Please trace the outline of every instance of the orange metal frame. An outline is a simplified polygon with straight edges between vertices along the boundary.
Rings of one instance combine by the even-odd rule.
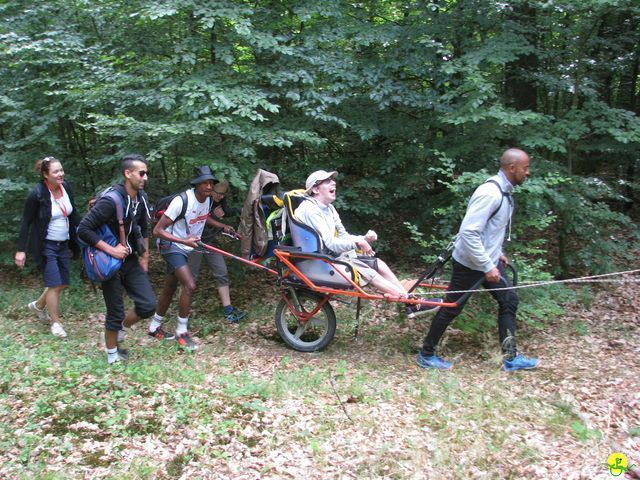
[[[339,269],[335,268],[334,264],[330,260],[301,252],[293,252],[280,250],[276,248],[274,251],[275,256],[309,288],[313,291],[330,295],[341,295],[355,297],[367,300],[381,300],[393,303],[416,304],[428,306],[435,306],[455,308],[458,305],[454,302],[436,302],[413,298],[405,298],[396,296],[376,294],[372,294],[365,291],[350,278],[349,278]],[[317,285],[297,268],[292,260],[297,260],[299,259],[309,259],[317,261],[322,261],[330,265],[349,283],[353,290],[332,288]],[[419,286],[439,290],[446,290],[447,286],[428,283],[423,283]]]
[[[298,310],[291,302],[287,296],[283,291],[281,294],[283,300],[286,304],[290,312],[293,313],[301,324],[304,324],[313,318],[316,314],[323,306],[326,303],[330,300],[333,295],[330,294],[325,296],[318,302],[313,310],[309,312],[305,311]]]
[[[414,298],[406,298],[388,295],[372,294],[365,291],[350,278],[349,278],[329,260],[325,258],[320,258],[312,254],[306,254],[302,252],[294,252],[282,250],[275,248],[274,253],[278,260],[290,270],[283,276],[284,280],[293,272],[311,291],[327,294],[327,298],[320,302],[313,312],[298,312],[290,303],[284,294],[283,297],[289,308],[302,323],[308,321],[333,295],[341,295],[359,298],[366,300],[381,300],[392,303],[415,304],[454,308],[458,305],[454,302],[436,302]],[[332,266],[349,284],[354,290],[325,287],[317,285],[296,267],[293,260],[303,260],[305,259],[322,261]],[[275,275],[279,275],[276,270],[266,267],[254,261],[248,260],[207,244],[200,243],[201,247],[214,252],[268,272]],[[436,290],[446,290],[448,286],[428,283],[421,283],[419,286]]]

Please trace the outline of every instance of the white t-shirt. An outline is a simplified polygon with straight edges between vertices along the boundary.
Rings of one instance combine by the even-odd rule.
[[[187,199],[187,207],[184,218],[179,220],[167,229],[173,235],[180,238],[187,238],[190,234],[197,237],[201,236],[204,228],[206,220],[209,214],[211,198],[209,197],[202,203],[197,200],[194,189],[190,189],[186,191]],[[178,194],[171,202],[165,211],[165,215],[174,221],[179,215],[182,209],[182,199]],[[177,247],[186,252],[190,252],[193,248],[180,243],[174,243],[173,246]],[[188,223],[188,233],[186,226]]]
[[[53,193],[50,193],[51,204],[52,206],[51,219],[48,226],[46,238],[47,240],[58,241],[65,241],[69,239],[69,222],[67,217],[72,214],[73,208],[68,195],[65,189],[61,187],[62,193],[62,197],[55,199]]]

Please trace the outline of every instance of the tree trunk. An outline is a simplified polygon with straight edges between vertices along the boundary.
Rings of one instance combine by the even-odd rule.
[[[537,111],[537,84],[532,80],[539,69],[538,55],[534,52],[519,56],[517,60],[506,65],[505,72],[505,83],[506,103],[518,110],[528,110]],[[521,25],[523,33],[529,44],[536,48],[538,43],[536,23],[536,10],[529,1],[521,4],[515,3],[510,18],[512,22]]]

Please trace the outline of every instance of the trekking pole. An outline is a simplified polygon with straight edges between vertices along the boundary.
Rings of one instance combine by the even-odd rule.
[[[236,232],[232,233],[228,233],[224,231],[221,231],[220,234],[221,235],[228,237],[234,240],[241,240],[242,238],[243,237]]]
[[[450,242],[446,248],[441,251],[438,255],[437,259],[425,270],[414,284],[408,291],[408,293],[412,293],[420,284],[425,278],[430,278],[436,274],[438,270],[442,268],[450,258],[453,250],[455,237]]]

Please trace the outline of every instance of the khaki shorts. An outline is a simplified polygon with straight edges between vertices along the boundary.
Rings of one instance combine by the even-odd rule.
[[[343,261],[353,266],[357,270],[359,279],[358,284],[361,286],[365,286],[370,283],[373,278],[378,275],[378,272],[370,266],[370,260],[367,264],[366,262],[348,255],[343,254],[338,257],[337,260]]]

